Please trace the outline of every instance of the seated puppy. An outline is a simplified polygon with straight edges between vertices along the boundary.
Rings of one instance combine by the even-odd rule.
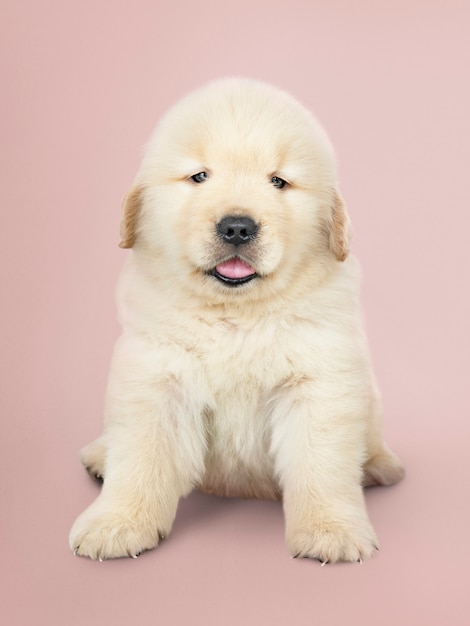
[[[133,187],[124,202],[121,247],[131,249],[117,292],[123,332],[115,348],[107,391],[104,433],[81,452],[83,463],[93,475],[105,477],[100,496],[75,522],[69,540],[74,553],[95,559],[134,556],[155,546],[170,533],[180,498],[195,489],[224,496],[283,499],[287,543],[292,555],[328,561],[360,561],[372,556],[378,543],[365,509],[363,485],[396,483],[404,475],[400,462],[383,441],[380,406],[358,304],[359,266],[349,254],[350,225],[338,187],[333,151],[324,130],[305,109],[285,93],[256,81],[231,79],[216,82],[187,97],[168,113],[151,139]]]

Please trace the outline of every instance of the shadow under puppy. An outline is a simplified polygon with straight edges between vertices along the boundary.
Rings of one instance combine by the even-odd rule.
[[[319,123],[290,96],[270,86],[250,80],[228,79],[210,84],[185,98],[167,114],[150,140],[133,187],[125,200],[121,246],[131,250],[118,287],[119,314],[123,330],[115,348],[108,384],[103,435],[82,450],[81,459],[92,474],[105,477],[102,491],[94,503],[76,519],[69,538],[74,553],[96,559],[131,556],[154,547],[170,533],[179,499],[195,488],[226,496],[283,499],[287,544],[292,554],[327,562],[369,559],[378,543],[366,512],[363,485],[391,484],[403,478],[402,464],[383,442],[380,399],[373,374],[358,301],[359,273],[357,261],[349,255],[350,225],[338,187],[333,148]]]

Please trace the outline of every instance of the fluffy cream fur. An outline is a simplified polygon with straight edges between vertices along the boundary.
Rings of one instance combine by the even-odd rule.
[[[105,476],[101,495],[75,522],[69,539],[73,552],[96,559],[131,556],[156,546],[171,530],[179,499],[195,488],[229,497],[283,498],[287,543],[292,554],[328,561],[367,559],[378,545],[364,505],[363,484],[392,484],[403,477],[403,466],[382,440],[380,400],[373,375],[358,305],[358,264],[349,254],[349,221],[338,189],[333,150],[320,124],[289,95],[255,81],[231,79],[211,84],[184,99],[168,113],[149,142],[142,166],[124,205],[121,247],[132,248],[120,281],[118,299],[123,332],[116,346],[109,379],[103,436],[82,450],[82,460],[93,475]],[[259,226],[255,237],[236,248],[218,235],[215,226],[226,216],[248,216]],[[230,287],[209,272],[235,254],[257,271],[255,279]],[[282,189],[272,184],[273,175],[288,182]],[[208,177],[198,184],[190,177],[204,171]]]

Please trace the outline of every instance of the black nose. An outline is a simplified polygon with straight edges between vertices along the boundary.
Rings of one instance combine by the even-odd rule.
[[[236,246],[247,243],[256,236],[258,230],[258,226],[250,217],[228,216],[222,219],[217,225],[217,233],[225,242],[230,243]]]

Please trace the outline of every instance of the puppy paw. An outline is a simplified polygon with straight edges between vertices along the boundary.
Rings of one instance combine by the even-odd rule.
[[[377,539],[371,525],[360,527],[349,527],[345,524],[332,522],[315,525],[310,529],[291,532],[287,534],[287,543],[294,557],[310,558],[319,560],[322,564],[340,561],[361,562],[370,558],[378,548]]]
[[[80,450],[80,458],[82,463],[91,476],[98,479],[104,478],[105,460],[107,448],[103,437],[99,437]]]
[[[163,536],[148,520],[107,511],[102,511],[97,507],[93,505],[77,518],[70,533],[69,543],[74,555],[86,556],[94,560],[101,560],[122,557],[137,557],[141,552],[154,548]]]
[[[398,482],[405,476],[405,470],[399,458],[394,453],[389,450],[384,450],[369,459],[364,467],[364,475],[363,482],[364,486],[384,485],[388,486]]]

